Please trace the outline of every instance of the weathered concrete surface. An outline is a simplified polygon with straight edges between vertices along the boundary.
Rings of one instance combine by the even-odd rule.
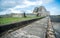
[[[1,38],[45,38],[46,30],[48,21],[48,17],[44,18],[33,23],[25,27],[19,29],[15,31],[8,34],[8,33],[2,36]]]

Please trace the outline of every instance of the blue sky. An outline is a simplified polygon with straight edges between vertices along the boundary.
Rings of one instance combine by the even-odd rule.
[[[49,12],[50,10],[50,14],[53,15],[60,15],[60,0],[0,0],[0,15],[4,14],[15,13],[22,13],[24,11],[27,13],[32,13],[33,9],[38,6],[42,6],[40,5],[44,6],[45,6],[45,7]]]

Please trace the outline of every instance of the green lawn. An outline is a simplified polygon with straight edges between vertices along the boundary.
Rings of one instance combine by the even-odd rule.
[[[39,17],[35,17],[37,16],[29,17],[31,16],[24,18],[23,17],[17,18],[19,17],[14,17],[4,18],[0,18],[0,25],[3,24],[7,24],[17,22],[21,21],[28,20],[36,18],[41,18]]]

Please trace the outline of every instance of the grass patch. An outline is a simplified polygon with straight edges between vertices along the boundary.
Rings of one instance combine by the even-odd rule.
[[[4,18],[0,18],[0,26],[2,24],[6,24],[18,22],[26,20],[28,20],[36,18],[41,18],[39,17],[33,16],[29,16],[25,18],[21,17],[17,18],[19,17],[14,17]]]

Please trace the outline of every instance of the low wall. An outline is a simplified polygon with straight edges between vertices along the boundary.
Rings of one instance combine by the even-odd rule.
[[[4,32],[17,27],[21,27],[25,25],[26,27],[26,25],[31,23],[37,20],[44,18],[43,16],[42,18],[38,18],[29,20],[19,22],[10,24],[5,25],[1,25],[0,28],[0,34]]]
[[[49,17],[47,28],[46,34],[46,38],[56,38],[55,35],[52,23],[51,24],[51,19]]]

